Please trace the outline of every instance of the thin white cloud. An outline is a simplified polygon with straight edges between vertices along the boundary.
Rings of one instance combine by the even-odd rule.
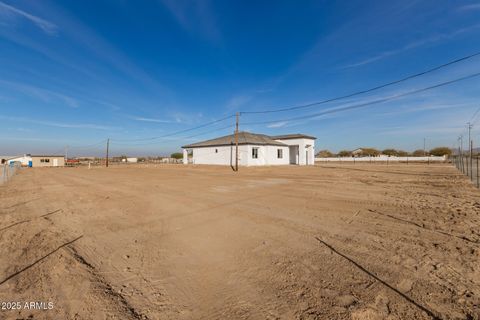
[[[289,123],[286,121],[281,121],[283,122],[278,122],[271,124],[267,125],[268,128],[278,128],[283,127]]]
[[[409,135],[426,134],[430,133],[431,134],[456,134],[460,131],[466,126],[462,125],[458,125],[456,126],[449,126],[423,127],[405,127],[402,129],[387,130],[381,131],[382,134],[393,135]]]
[[[161,123],[173,123],[174,121],[162,119],[154,118],[136,117],[131,118],[136,121],[148,122]]]
[[[33,119],[20,117],[16,117],[6,116],[0,115],[0,119],[4,120],[9,121],[34,124],[46,126],[63,128],[82,129],[108,130],[118,129],[114,127],[95,124],[85,123],[66,123],[47,121]]]
[[[228,100],[226,104],[226,108],[228,111],[235,110],[239,107],[244,105],[250,101],[251,101],[253,97],[250,95],[242,94],[238,94],[240,95],[235,95]]]
[[[11,14],[22,17],[28,20],[44,31],[46,33],[50,35],[55,35],[58,31],[58,26],[48,21],[19,9],[10,5],[4,3],[0,1],[0,19],[3,15],[4,18],[7,14]]]
[[[183,124],[192,124],[199,123],[203,121],[207,121],[201,112],[193,113],[192,113],[175,112],[175,113],[168,115],[171,117],[175,120],[176,123]]]
[[[151,75],[143,69],[135,64],[130,58],[104,38],[89,27],[78,20],[72,15],[51,3],[42,3],[42,10],[52,17],[58,24],[62,26],[62,35],[70,40],[77,45],[80,50],[88,50],[97,57],[102,60],[102,64],[108,63],[117,70],[132,78],[141,82],[157,92],[164,94],[171,93],[169,89],[159,82]],[[0,27],[0,36],[5,38],[17,44],[34,50],[54,61],[61,63],[98,81],[100,73],[94,68],[87,67],[79,62],[86,59],[85,52],[80,56],[72,56],[67,58],[44,43],[31,38],[19,32],[8,32]],[[14,13],[4,10],[6,18]],[[1,15],[2,6],[0,9],[0,23],[2,22]]]
[[[442,103],[429,102],[429,103],[421,105],[410,107],[410,105],[407,105],[407,108],[396,108],[395,110],[382,113],[382,115],[391,116],[396,116],[398,115],[412,113],[428,111],[442,110],[449,109],[453,109],[465,107],[471,107],[475,105],[475,102],[465,103],[452,103],[448,104]]]
[[[478,4],[473,4],[461,6],[458,10],[463,11],[480,10],[480,3],[476,3]]]
[[[57,99],[63,101],[68,107],[73,108],[77,108],[79,105],[78,101],[74,98],[65,94],[30,85],[11,81],[3,80],[0,79],[0,85],[3,85],[15,90],[23,93],[28,95],[36,97],[46,102],[50,102],[52,99]]]
[[[180,0],[161,0],[160,2],[170,11],[179,25],[188,32],[195,33],[200,33],[205,37],[212,41],[218,41],[221,37],[220,31],[216,23],[215,17],[213,13],[212,6],[209,0],[190,1]]]
[[[383,52],[375,56],[366,59],[343,67],[344,68],[352,68],[366,65],[385,58],[425,45],[438,42],[445,40],[451,39],[461,34],[480,28],[480,24],[476,24],[471,26],[459,29],[447,34],[441,34],[426,38],[412,42],[398,49]]]

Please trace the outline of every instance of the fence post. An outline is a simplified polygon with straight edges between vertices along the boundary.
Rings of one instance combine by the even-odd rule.
[[[465,156],[465,173],[468,177],[469,171],[468,158],[469,157]]]
[[[479,175],[479,157],[477,154],[476,163],[476,168],[477,188],[480,188]]]

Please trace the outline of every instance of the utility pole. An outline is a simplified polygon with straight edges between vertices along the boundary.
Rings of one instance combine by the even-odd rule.
[[[108,167],[109,163],[109,137],[107,140],[106,155],[106,167]]]
[[[423,153],[425,157],[426,155],[426,139],[424,136],[423,143]]]
[[[239,117],[240,113],[238,111],[236,114],[235,137],[236,152],[235,159],[235,171],[238,171],[238,162],[239,158],[238,147],[238,133],[239,121]]]
[[[68,144],[65,148],[65,160],[68,160]]]

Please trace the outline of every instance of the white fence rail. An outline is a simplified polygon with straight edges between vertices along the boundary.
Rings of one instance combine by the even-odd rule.
[[[360,162],[429,162],[445,162],[448,158],[445,156],[436,156],[414,157],[405,157],[389,156],[391,157],[385,156],[380,156],[376,157],[339,157],[319,158],[315,158],[315,162],[353,162],[351,163]]]

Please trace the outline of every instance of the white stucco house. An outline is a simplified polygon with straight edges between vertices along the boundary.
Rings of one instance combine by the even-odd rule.
[[[295,164],[296,165],[314,165],[314,146],[316,138],[314,137],[302,134],[292,134],[276,136],[271,136],[246,132],[238,132],[239,150],[239,165],[244,166],[283,165]],[[230,135],[182,146],[183,150],[183,160],[184,164],[192,163],[195,164],[226,165],[233,166],[235,163],[235,134]]]

